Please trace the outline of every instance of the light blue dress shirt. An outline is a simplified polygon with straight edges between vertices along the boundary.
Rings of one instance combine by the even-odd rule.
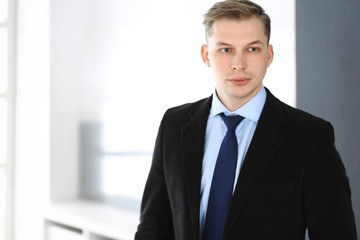
[[[237,127],[235,131],[238,143],[238,158],[234,186],[234,190],[239,175],[242,164],[251,141],[254,133],[266,99],[266,92],[263,86],[260,91],[253,98],[240,108],[231,113],[221,102],[217,96],[216,91],[213,95],[212,105],[210,111],[207,123],[205,138],[203,163],[202,166],[201,191],[200,210],[200,240],[202,236],[205,220],[209,197],[212,179],[218,155],[222,141],[225,136],[227,129],[225,124],[219,115],[222,111],[226,115],[236,114],[245,117]]]

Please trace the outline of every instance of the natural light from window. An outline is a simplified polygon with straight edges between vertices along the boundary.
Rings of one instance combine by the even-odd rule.
[[[4,240],[5,239],[6,229],[5,231],[6,221],[6,211],[7,213],[6,206],[6,195],[7,197],[6,190],[6,177],[4,169],[0,168],[0,240]]]
[[[7,149],[7,107],[6,100],[2,98],[0,98],[0,166],[6,163]]]
[[[8,0],[0,0],[0,22],[5,22],[7,20],[8,16]]]
[[[8,47],[8,38],[7,29],[5,28],[0,27],[0,94],[4,93],[5,92],[7,87],[8,73]]]

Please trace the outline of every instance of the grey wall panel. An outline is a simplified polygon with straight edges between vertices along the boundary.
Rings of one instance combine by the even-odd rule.
[[[336,144],[347,170],[352,190],[352,198],[357,224],[358,236],[360,232],[360,13],[360,0],[348,0],[344,1],[338,0],[300,0],[296,3],[297,79],[297,107],[330,121],[335,128]]]

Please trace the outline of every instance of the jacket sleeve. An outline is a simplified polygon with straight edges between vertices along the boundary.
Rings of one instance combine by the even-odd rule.
[[[163,153],[162,151],[163,147],[163,125],[164,119],[163,119],[159,129],[154,151],[153,156],[152,164],[146,184],[141,205],[140,223],[135,236],[135,240],[169,240],[174,239],[172,215],[168,194],[166,182],[164,176]]]
[[[352,240],[357,240],[356,228],[351,200],[351,193],[349,183],[344,166],[334,144],[334,130],[330,123],[326,122],[314,139],[312,149],[310,153],[308,164],[305,175],[303,185],[303,198],[305,219],[309,234],[310,240],[327,240],[331,239]]]

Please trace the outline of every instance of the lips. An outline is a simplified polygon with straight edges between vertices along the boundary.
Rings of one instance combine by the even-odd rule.
[[[250,80],[252,78],[244,77],[238,77],[236,78],[228,79],[231,83],[237,86],[243,86],[247,84]]]

